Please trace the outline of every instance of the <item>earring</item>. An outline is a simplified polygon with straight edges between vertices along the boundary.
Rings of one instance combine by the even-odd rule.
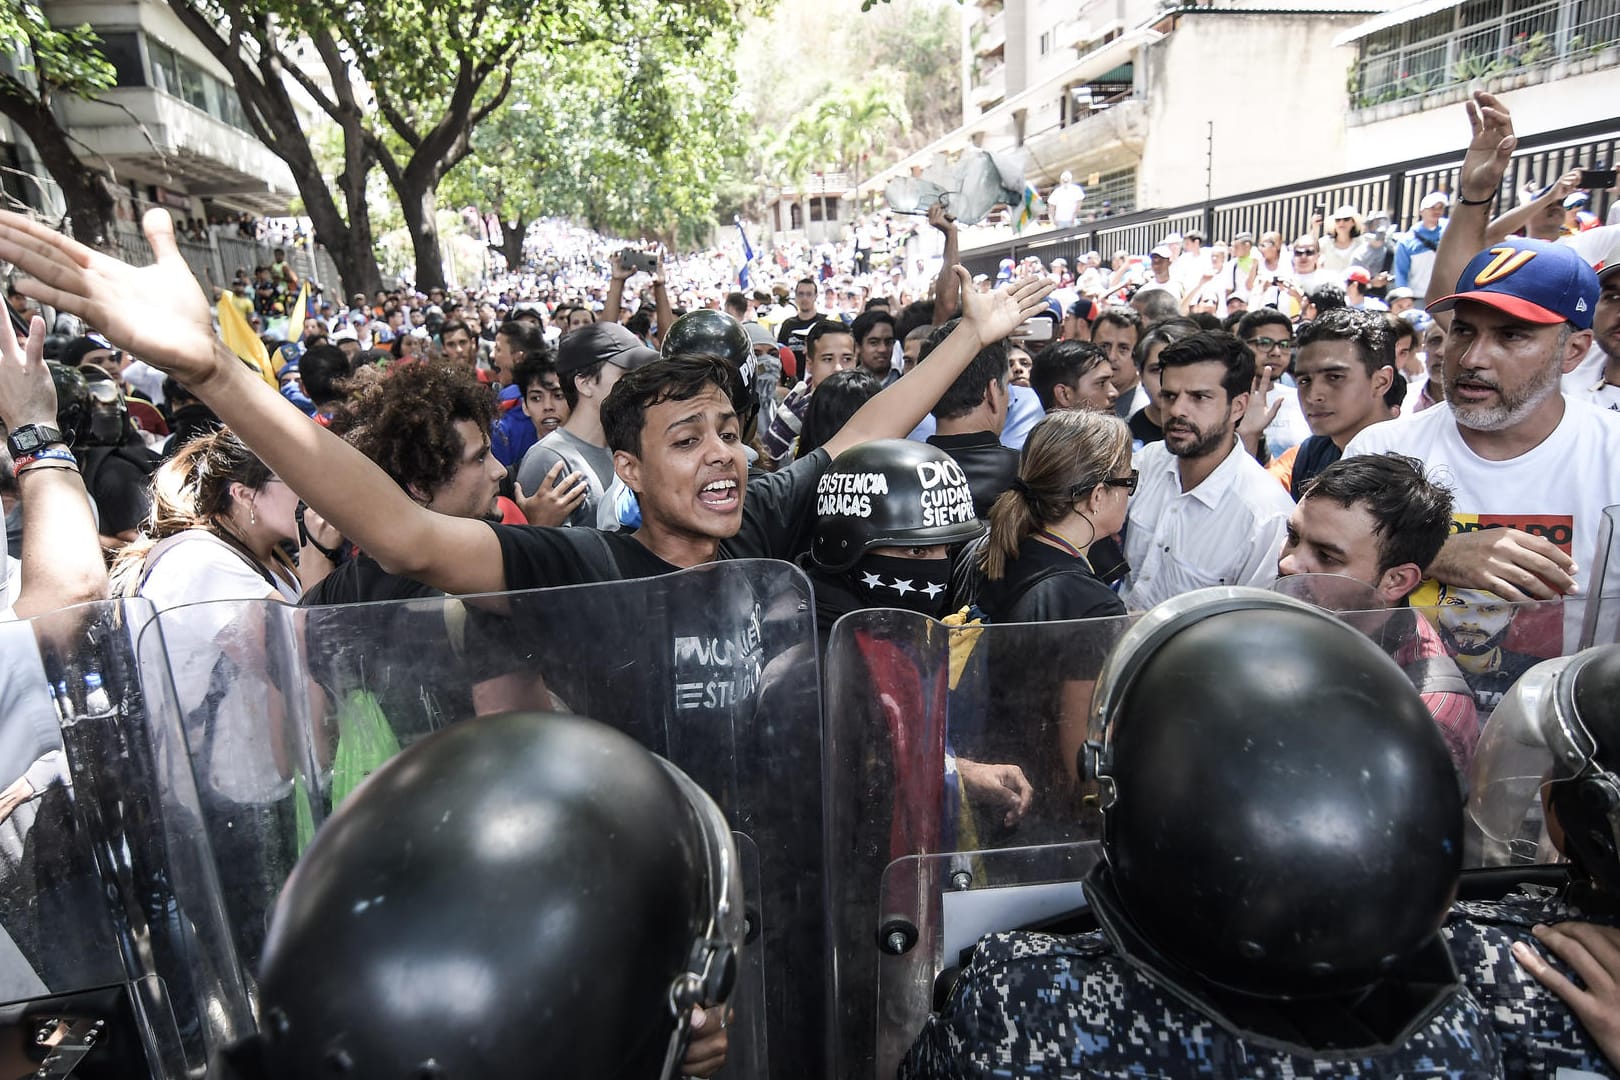
[[[256,508],[250,503],[250,525],[256,525]]]

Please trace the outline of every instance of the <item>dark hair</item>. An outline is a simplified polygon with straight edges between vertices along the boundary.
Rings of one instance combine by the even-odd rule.
[[[1317,318],[1330,311],[1347,308],[1347,298],[1345,289],[1340,285],[1330,281],[1319,285],[1307,294],[1307,301],[1315,307]]]
[[[724,299],[723,306],[726,312],[734,315],[740,322],[746,315],[750,299],[742,292],[733,291],[727,294]]]
[[[375,348],[363,350],[355,356],[353,363],[354,368],[358,370],[363,366],[385,364],[393,358],[388,351]]]
[[[651,334],[653,326],[653,315],[647,306],[642,306],[629,316],[625,323],[625,328],[638,337],[645,338]]]
[[[903,307],[896,319],[895,333],[898,340],[906,341],[913,330],[920,326],[929,326],[933,325],[935,306],[932,299],[916,301]]]
[[[497,336],[506,338],[509,346],[527,359],[533,356],[543,356],[549,358],[550,350],[543,332],[529,322],[510,319],[501,323],[496,330]]]
[[[795,458],[802,458],[824,444],[843,427],[864,404],[883,389],[882,381],[864,368],[857,368],[835,373],[817,386],[809,401],[802,423]]]
[[[1143,328],[1143,320],[1140,314],[1132,308],[1115,305],[1103,309],[1092,323],[1092,331],[1094,337],[1097,329],[1104,325],[1108,325],[1135,330],[1139,337]]]
[[[880,308],[887,313],[892,305],[888,297],[884,296],[873,296],[866,301],[863,307],[863,311],[869,311],[875,308]]]
[[[1236,328],[1246,316],[1248,312],[1231,312],[1220,319],[1220,329],[1230,333],[1236,333]]]
[[[526,354],[513,365],[512,384],[516,386],[525,397],[533,386],[542,385],[547,377],[557,377],[557,371],[548,353]]]
[[[1161,369],[1211,362],[1222,364],[1226,368],[1221,382],[1228,402],[1252,390],[1256,367],[1254,354],[1249,347],[1235,336],[1219,331],[1200,331],[1166,347],[1160,355]]]
[[[952,420],[965,416],[986,401],[986,385],[993,379],[1005,388],[1010,376],[1010,369],[1005,340],[985,344],[941,396],[930,411],[936,420]],[[947,337],[959,320],[952,320],[938,329],[944,330]]]
[[[805,334],[806,352],[807,359],[814,354],[816,345],[823,337],[834,334],[852,335],[850,328],[838,320],[820,318],[810,326]]]
[[[1393,452],[1340,459],[1316,475],[1305,487],[1300,501],[1322,497],[1347,508],[1362,506],[1372,518],[1379,541],[1378,573],[1409,562],[1426,571],[1451,533],[1453,502],[1451,490],[1426,477],[1422,461]]]
[[[1389,326],[1393,341],[1398,348],[1399,341],[1403,338],[1409,338],[1415,347],[1420,346],[1422,335],[1413,322],[1394,314],[1383,311],[1382,315]]]
[[[1220,317],[1208,312],[1198,312],[1185,317],[1193,321],[1200,329],[1216,331],[1224,329],[1224,322]],[[1179,321],[1179,317],[1163,320],[1163,322]],[[1162,325],[1162,323],[1156,323],[1153,325]]]
[[[1035,391],[1043,407],[1049,412],[1057,408],[1054,396],[1055,387],[1059,384],[1072,385],[1100,363],[1109,362],[1108,353],[1100,346],[1084,341],[1063,340],[1051,343],[1033,356],[1029,380],[1030,388]]]
[[[466,323],[458,318],[449,318],[440,323],[439,336],[441,343],[452,334],[459,331],[467,334],[470,340],[474,337]]]
[[[1155,345],[1168,345],[1181,340],[1206,328],[1199,322],[1191,318],[1176,318],[1155,325],[1140,337],[1133,351],[1133,361],[1139,372],[1145,369],[1148,354]]]
[[[313,403],[318,406],[341,400],[344,391],[337,385],[347,379],[353,372],[350,360],[337,346],[325,344],[310,347],[299,360],[299,369],[305,391]]]
[[[1395,410],[1401,407],[1404,403],[1407,387],[1407,381],[1397,373],[1391,380],[1383,395],[1384,404],[1388,410]]]
[[[351,399],[333,425],[354,446],[383,469],[400,486],[425,498],[452,478],[467,450],[453,424],[470,419],[487,438],[493,419],[494,407],[490,392],[467,366],[440,361],[423,361],[394,368],[381,378],[356,380]]]
[[[559,372],[559,382],[566,403],[571,411],[577,408],[579,399],[576,380],[583,379],[593,381],[599,378],[606,360],[601,360],[572,370],[566,374]]]
[[[601,421],[609,450],[640,454],[647,409],[667,401],[685,401],[696,397],[709,387],[715,388],[730,401],[730,390],[737,371],[726,360],[705,354],[682,353],[652,361],[622,375],[601,406]]]
[[[1300,327],[1296,337],[1297,346],[1302,351],[1308,345],[1323,341],[1343,341],[1352,342],[1369,378],[1380,368],[1395,365],[1394,337],[1387,319],[1380,313],[1342,307],[1333,309]]]
[[[892,331],[896,326],[895,320],[887,311],[867,309],[855,318],[849,329],[857,345],[862,344],[878,325],[888,325]]]
[[[795,282],[794,289],[796,293],[797,287],[806,284],[810,285],[817,290],[818,298],[821,291],[815,280],[810,277],[804,277]]]
[[[1288,327],[1291,335],[1293,330],[1293,323],[1289,316],[1275,308],[1263,306],[1244,313],[1237,325],[1236,336],[1243,339],[1263,327],[1271,325],[1283,325]]]

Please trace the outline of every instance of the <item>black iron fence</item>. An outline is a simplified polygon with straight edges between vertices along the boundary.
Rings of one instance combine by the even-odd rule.
[[[1001,258],[1035,255],[1047,264],[1060,255],[1072,266],[1087,250],[1101,252],[1105,264],[1116,250],[1143,255],[1170,233],[1200,228],[1211,241],[1226,241],[1239,232],[1279,231],[1287,244],[1307,229],[1315,209],[1330,214],[1335,206],[1350,203],[1363,211],[1386,209],[1401,230],[1410,227],[1423,196],[1432,191],[1453,192],[1463,155],[1461,148],[1451,153],[1168,209],[1147,210],[963,251],[961,262],[972,273],[994,275]],[[1524,184],[1546,185],[1573,168],[1609,168],[1620,158],[1620,119],[1610,119],[1520,138],[1497,205],[1503,210],[1518,205],[1517,193]],[[1611,191],[1593,191],[1590,210],[1602,217],[1614,196]]]

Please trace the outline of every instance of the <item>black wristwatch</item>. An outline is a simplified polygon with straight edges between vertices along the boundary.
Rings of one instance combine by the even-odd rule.
[[[53,427],[40,424],[26,424],[10,432],[7,438],[7,446],[13,458],[19,458],[33,454],[53,443],[65,443],[62,433]]]

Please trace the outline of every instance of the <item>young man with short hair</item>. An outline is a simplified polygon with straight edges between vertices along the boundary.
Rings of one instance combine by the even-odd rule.
[[[1114,306],[1106,308],[1096,317],[1091,329],[1090,341],[1103,350],[1111,367],[1113,386],[1117,393],[1113,405],[1115,415],[1128,420],[1133,413],[1148,404],[1147,392],[1141,387],[1139,374],[1132,359],[1138,341],[1145,328],[1141,316],[1129,307]]]
[[[1065,340],[1052,343],[1039,351],[1032,359],[1029,383],[1047,412],[1070,409],[1104,412],[1113,409],[1117,396],[1110,353],[1097,343]]]
[[[1268,468],[1297,500],[1305,485],[1318,473],[1341,457],[1345,446],[1358,432],[1389,417],[1385,397],[1396,379],[1391,328],[1384,314],[1340,307],[1301,327],[1294,375],[1300,407],[1313,435],[1274,460]]]
[[[895,320],[884,310],[866,310],[856,317],[849,329],[855,344],[859,364],[887,386],[900,376],[892,367],[893,348],[895,340]]]
[[[492,428],[492,452],[501,463],[509,467],[520,461],[530,448],[549,431],[538,431],[524,403],[525,391],[517,376],[517,370],[526,363],[544,365],[555,385],[555,372],[543,333],[525,320],[504,322],[497,330],[490,354],[490,375],[501,389],[497,399],[498,417]],[[560,419],[566,419],[567,412],[565,403],[560,411]]]
[[[859,363],[855,339],[849,328],[834,319],[819,319],[811,324],[806,339],[805,374],[780,403],[768,427],[759,437],[761,450],[774,461],[783,461],[789,456],[800,431],[810,398],[818,384],[837,372],[852,369]]]
[[[1254,380],[1255,357],[1245,344],[1228,333],[1203,331],[1167,346],[1160,355],[1160,404],[1165,441],[1144,446],[1135,459],[1141,483],[1130,503],[1124,550],[1131,568],[1123,597],[1129,610],[1145,611],[1161,601],[1196,589],[1219,585],[1269,585],[1293,502],[1236,439],[1236,425],[1247,407]]]
[[[1479,720],[1473,694],[1442,639],[1429,620],[1408,608],[1407,597],[1417,588],[1451,531],[1452,501],[1449,491],[1426,476],[1421,461],[1387,452],[1348,459],[1327,466],[1303,487],[1298,504],[1289,518],[1277,568],[1278,578],[1309,574],[1335,575],[1363,583],[1370,591],[1369,604],[1399,609],[1377,638],[1405,670],[1440,729],[1455,764],[1465,773],[1479,735]]]
[[[794,332],[812,326],[821,318],[817,310],[817,288],[813,279],[807,277],[799,280],[795,285],[793,294],[794,312],[786,318],[782,319],[777,328],[777,339],[780,344],[789,345]]]

